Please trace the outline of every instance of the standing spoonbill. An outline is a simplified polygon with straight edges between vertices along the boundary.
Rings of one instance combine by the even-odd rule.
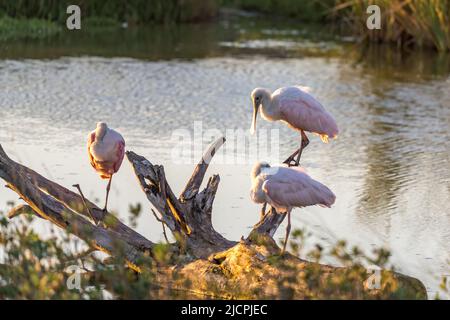
[[[278,89],[271,94],[269,90],[262,88],[257,88],[252,91],[251,96],[253,107],[253,115],[251,128],[250,130],[253,135],[256,130],[256,124],[257,114],[260,107],[263,119],[270,121],[275,121],[279,120],[284,122],[290,127],[300,132],[301,136],[301,141],[300,148],[289,157],[284,163],[290,165],[297,154],[297,159],[294,164],[298,167],[303,149],[310,143],[304,131],[319,134],[323,142],[328,143],[328,138],[336,138],[338,134],[338,127],[332,115],[326,111],[324,107],[312,96],[306,92],[304,87],[296,86],[291,86]]]
[[[106,190],[106,197],[104,209],[105,213],[107,209],[108,198],[113,174],[118,171],[124,158],[125,142],[121,134],[114,130],[109,128],[105,122],[98,122],[95,130],[88,135],[88,143],[87,143],[89,159],[92,166],[100,176],[103,179],[109,179]]]
[[[250,195],[252,200],[256,203],[269,203],[279,213],[287,213],[288,217],[288,221],[282,255],[285,251],[291,227],[291,219],[290,217],[293,207],[303,207],[317,205],[325,207],[330,207],[335,201],[336,197],[328,187],[313,179],[307,174],[303,168],[297,166],[295,167],[277,166],[271,167],[267,162],[257,162],[253,168],[251,174],[252,185]]]

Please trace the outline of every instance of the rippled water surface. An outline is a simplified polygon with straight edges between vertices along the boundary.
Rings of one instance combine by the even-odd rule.
[[[199,133],[199,123],[202,128],[204,149],[217,134],[229,135],[240,128],[247,134],[251,119],[250,92],[256,85],[274,89],[282,85],[299,84],[311,87],[313,93],[335,117],[341,130],[338,140],[326,145],[311,135],[311,143],[304,153],[303,164],[311,175],[329,186],[338,196],[333,209],[314,208],[296,209],[293,215],[294,227],[305,227],[313,233],[313,240],[327,245],[338,239],[346,239],[368,251],[383,244],[393,252],[392,261],[400,271],[421,279],[432,294],[436,291],[441,276],[450,274],[450,98],[449,57],[425,52],[397,53],[385,48],[361,50],[352,45],[325,38],[316,39],[314,30],[306,33],[293,26],[230,21],[212,25],[162,29],[133,29],[94,34],[71,34],[42,42],[19,42],[0,44],[0,142],[12,157],[66,186],[79,182],[89,197],[103,199],[105,183],[99,179],[90,166],[86,155],[85,138],[99,120],[105,121],[125,135],[127,148],[165,165],[168,178],[176,192],[181,190],[198,158],[194,148],[191,153],[191,163],[178,159],[176,150],[181,146],[171,136],[175,132]],[[213,220],[216,228],[229,238],[238,239],[258,220],[259,208],[249,200],[249,173],[253,156],[246,148],[243,152],[230,143],[224,150],[229,160],[220,156],[212,163],[208,174],[219,173],[222,179],[215,204]],[[124,221],[128,221],[128,204],[142,202],[145,210],[138,229],[150,239],[162,239],[160,226],[148,211],[150,207],[136,182],[129,164],[125,162],[113,182],[110,207],[119,212]],[[299,144],[298,135],[280,124],[266,122],[258,119],[259,131],[275,134],[261,140],[263,148],[279,138],[279,148],[269,156],[282,162]],[[0,189],[1,204],[18,198],[11,191]],[[282,237],[285,229],[281,227],[276,236]]]

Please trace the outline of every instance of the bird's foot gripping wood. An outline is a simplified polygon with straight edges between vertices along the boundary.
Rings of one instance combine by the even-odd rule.
[[[304,131],[302,129],[301,134],[301,141],[300,148],[298,149],[284,161],[282,162],[290,167],[293,166],[299,166],[300,164],[300,160],[302,153],[303,149],[304,149],[308,146],[310,142]]]
[[[282,162],[285,164],[289,166],[289,167],[297,165],[296,164],[296,160],[295,158],[300,151],[300,149],[298,149],[284,161]]]
[[[296,162],[296,166],[299,166],[300,164],[300,160],[302,153],[302,152],[309,144],[309,140],[304,131],[302,129],[301,132],[301,146],[299,152],[297,156]]]
[[[300,164],[300,160],[302,153],[304,147],[302,145],[302,147],[298,149],[286,159],[286,160],[282,162],[290,167],[295,166],[299,166]]]

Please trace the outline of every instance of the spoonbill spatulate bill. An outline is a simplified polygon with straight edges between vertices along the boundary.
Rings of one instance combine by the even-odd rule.
[[[277,89],[272,94],[269,90],[262,88],[257,88],[252,91],[251,96],[253,107],[253,112],[252,123],[250,131],[253,135],[256,130],[256,122],[259,109],[261,109],[262,116],[265,120],[272,121],[280,121],[284,122],[290,127],[300,132],[301,136],[301,141],[300,148],[289,157],[284,163],[291,165],[297,155],[294,165],[299,165],[302,150],[310,143],[304,131],[319,134],[323,142],[327,143],[330,138],[336,138],[339,132],[336,122],[333,117],[313,96],[306,92],[304,87],[296,86],[290,86]]]
[[[331,207],[334,203],[336,198],[334,194],[328,187],[313,179],[306,173],[304,169],[298,166],[292,167],[284,166],[277,166],[271,167],[267,162],[259,162],[254,165],[251,174],[252,185],[250,194],[252,200],[256,203],[267,203],[276,209],[277,213],[287,213],[288,217],[288,221],[282,255],[285,251],[291,227],[291,212],[294,207],[304,207],[318,205],[325,207]]]
[[[125,141],[121,134],[107,126],[107,124],[103,122],[98,122],[95,130],[88,135],[88,142],[87,144],[89,159],[92,166],[100,176],[103,179],[109,179],[106,189],[106,194],[105,205],[103,210],[107,212],[107,204],[113,175],[119,170],[124,157],[125,149]]]

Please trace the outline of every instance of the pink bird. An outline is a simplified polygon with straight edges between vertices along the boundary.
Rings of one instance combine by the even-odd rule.
[[[108,128],[107,124],[103,122],[98,122],[96,129],[89,134],[87,143],[89,159],[92,166],[95,169],[102,179],[109,179],[106,190],[106,196],[105,205],[103,210],[107,211],[108,198],[113,174],[117,172],[119,169],[123,160],[125,151],[125,141],[121,134],[112,129]]]
[[[288,222],[282,254],[284,254],[291,227],[291,222],[290,215],[293,207],[303,207],[317,205],[329,207],[334,204],[336,197],[329,188],[317,181],[312,179],[301,167],[271,166],[265,162],[259,162],[254,165],[251,175],[252,182],[251,193],[251,199],[256,203],[269,203],[279,213],[288,213]]]
[[[254,134],[256,130],[256,121],[259,108],[261,106],[262,117],[266,120],[271,121],[275,121],[279,120],[284,122],[290,127],[300,132],[301,136],[301,144],[299,149],[287,159],[284,163],[290,165],[297,154],[297,159],[294,164],[298,166],[303,149],[310,143],[304,131],[319,134],[323,142],[328,143],[328,138],[336,138],[338,134],[338,127],[332,115],[325,110],[325,109],[315,98],[305,91],[305,87],[295,86],[291,86],[278,89],[271,94],[269,90],[261,88],[257,88],[252,91],[251,96],[253,104],[253,116],[251,129],[251,133]]]

